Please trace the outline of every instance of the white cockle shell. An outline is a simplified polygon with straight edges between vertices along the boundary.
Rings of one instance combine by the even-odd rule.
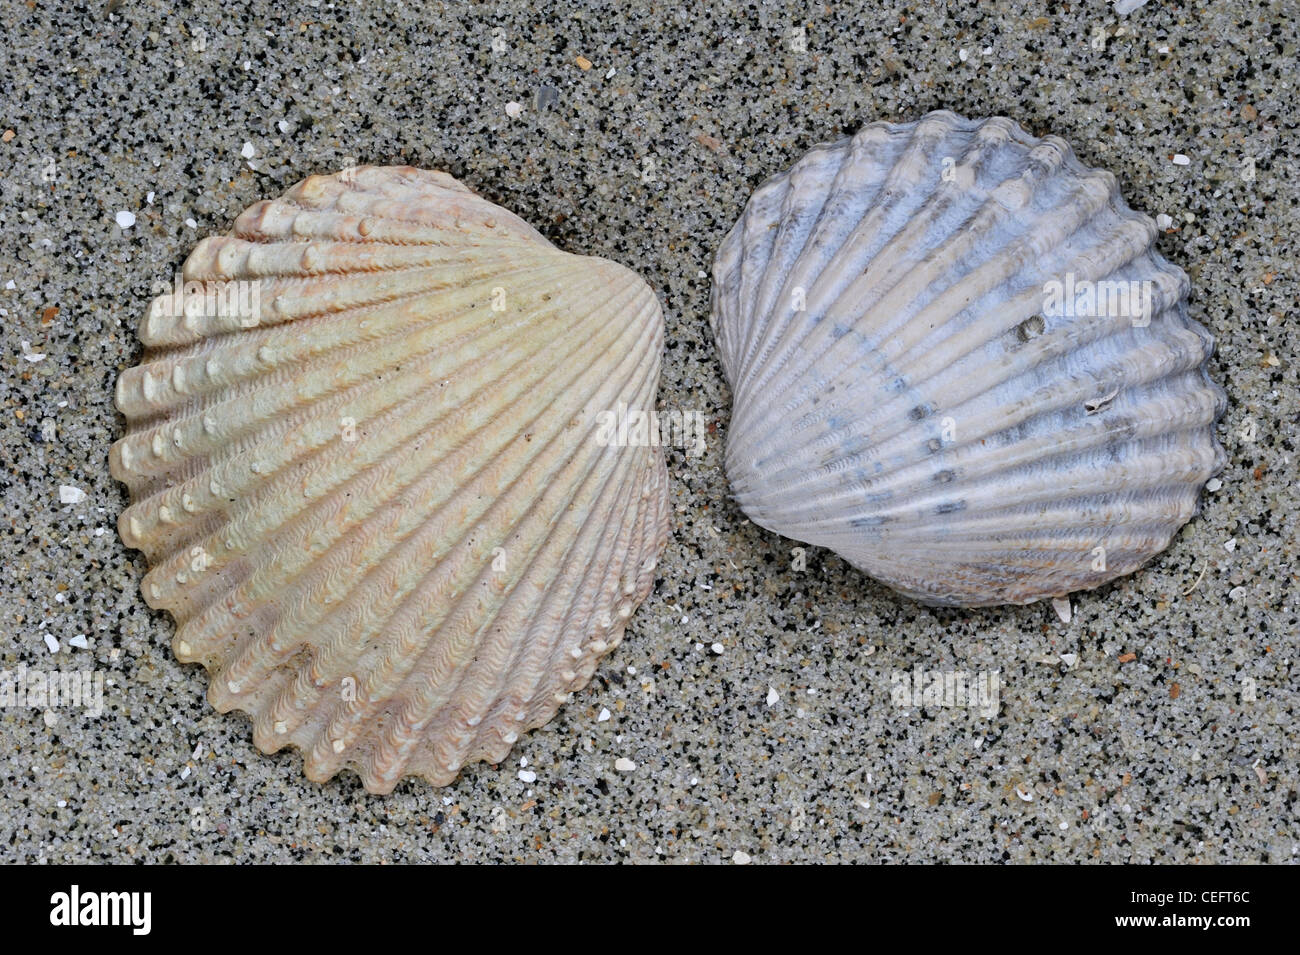
[[[1100,585],[1134,570],[1163,548],[1195,511],[1200,488],[1225,462],[1213,430],[1226,398],[1206,372],[1213,338],[1187,314],[1188,277],[1155,252],[1156,225],[1126,205],[1112,174],[1083,166],[1063,139],[1033,137],[1009,119],[969,120],[943,110],[907,124],[872,123],[850,139],[816,149],[757,190],[716,256],[711,321],[734,401],[725,465],[738,504],[756,524],[797,540],[829,548],[866,573],[927,604],[974,606],[1030,602]]]
[[[617,263],[560,252],[519,218],[481,198],[448,175],[405,167],[363,167],[305,180],[277,199],[258,203],[239,216],[232,234],[201,241],[184,265],[183,282],[155,299],[141,327],[145,361],[121,374],[115,397],[129,427],[111,451],[112,474],[129,486],[133,502],[118,522],[124,543],[145,552],[151,567],[142,587],[148,604],[174,614],[176,656],[207,667],[213,705],[250,713],[256,743],[264,752],[295,745],[313,781],[353,768],[372,792],[388,792],[407,774],[445,785],[471,760],[500,761],[521,733],[548,721],[620,640],[629,617],[650,590],[668,526],[667,478],[662,450],[600,440],[600,421],[615,408],[654,410],[664,323],[656,297],[639,277]]]

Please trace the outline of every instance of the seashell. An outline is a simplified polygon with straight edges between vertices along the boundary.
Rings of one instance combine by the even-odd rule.
[[[659,447],[621,447],[600,437],[601,414],[610,408],[653,409],[664,325],[656,296],[633,272],[612,262],[560,252],[521,220],[444,174],[397,167],[365,167],[305,180],[277,199],[258,203],[238,217],[232,234],[201,241],[184,264],[184,285],[156,298],[140,330],[146,358],[120,377],[115,398],[130,426],[111,451],[112,474],[129,486],[133,502],[118,522],[124,543],[145,552],[151,567],[142,587],[149,605],[174,614],[177,658],[207,667],[211,703],[251,715],[255,743],[266,752],[297,746],[308,777],[321,782],[350,767],[371,792],[388,792],[408,773],[445,785],[471,760],[501,761],[521,733],[546,722],[620,641],[629,617],[651,589],[668,522],[667,470]]]
[[[944,110],[907,124],[874,123],[842,142],[818,148],[757,190],[716,256],[711,322],[735,404],[725,453],[727,472],[738,504],[756,524],[791,538],[831,549],[868,574],[926,604],[972,606],[1030,602],[1100,585],[1134,570],[1162,549],[1196,510],[1200,486],[1225,463],[1212,428],[1225,406],[1225,394],[1206,374],[1213,338],[1187,314],[1188,277],[1154,251],[1155,224],[1125,204],[1112,174],[1083,166],[1059,137],[1034,138],[1009,119],[967,120]]]

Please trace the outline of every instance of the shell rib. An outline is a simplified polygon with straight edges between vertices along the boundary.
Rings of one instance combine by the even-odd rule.
[[[322,781],[349,767],[371,792],[386,792],[411,773],[443,786],[472,760],[500,761],[521,733],[548,721],[621,639],[628,617],[650,591],[668,523],[666,469],[659,447],[619,447],[598,440],[600,414],[618,406],[653,411],[663,336],[663,318],[654,294],[634,273],[612,262],[560,252],[522,221],[443,174],[398,167],[364,167],[331,176],[315,176],[240,215],[232,234],[201,241],[184,265],[185,289],[156,298],[140,330],[146,359],[119,378],[116,397],[129,429],[111,451],[112,473],[129,486],[133,502],[118,521],[122,539],[149,558],[143,595],[178,621],[173,646],[179,659],[207,667],[213,706],[250,713],[258,748],[298,747],[309,779]]]
[[[1187,314],[1188,277],[1154,252],[1155,223],[1126,206],[1112,174],[1084,167],[1061,138],[1034,138],[1009,119],[967,120],[945,111],[905,124],[874,123],[845,141],[816,149],[757,190],[716,256],[711,322],[734,401],[725,462],[736,500],[755,523],[791,538],[832,549],[861,570],[923,603],[972,606],[1030,602],[1095,587],[1134,570],[1164,548],[1196,509],[1200,487],[1225,461],[1213,431],[1226,397],[1205,371],[1213,338]]]

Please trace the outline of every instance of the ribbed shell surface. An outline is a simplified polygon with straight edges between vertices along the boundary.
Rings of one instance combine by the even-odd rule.
[[[816,149],[756,191],[715,258],[711,323],[734,400],[725,464],[736,500],[755,523],[791,538],[830,548],[866,573],[925,603],[953,605],[1024,603],[1092,588],[1134,570],[1163,548],[1195,511],[1200,487],[1225,461],[1213,431],[1226,397],[1205,371],[1213,340],[1187,313],[1188,279],[1154,250],[1156,224],[1126,205],[1111,174],[1082,166],[1063,139],[1033,137],[1009,119],[970,120],[941,111],[907,124],[874,123],[845,141]]]
[[[133,501],[118,523],[123,540],[149,558],[144,597],[176,618],[176,656],[207,667],[213,705],[251,714],[256,745],[267,752],[295,745],[314,781],[353,768],[371,792],[388,792],[406,774],[446,785],[468,761],[500,761],[521,733],[548,721],[571,692],[584,686],[651,588],[668,521],[666,470],[658,447],[619,447],[598,438],[600,416],[618,407],[653,410],[664,327],[656,297],[636,275],[613,262],[561,253],[525,223],[444,174],[397,167],[364,167],[331,176],[315,176],[240,215],[231,234],[201,241],[184,265],[185,288],[155,300],[141,327],[145,360],[119,378],[116,399],[129,427],[110,452],[113,475],[129,486]]]

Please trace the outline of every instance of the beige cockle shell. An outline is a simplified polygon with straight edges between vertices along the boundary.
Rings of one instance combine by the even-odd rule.
[[[145,600],[176,617],[176,656],[207,667],[213,705],[251,714],[256,745],[269,753],[289,744],[301,749],[308,778],[322,781],[349,767],[371,792],[388,792],[407,774],[445,785],[470,761],[501,761],[521,733],[548,721],[621,639],[630,614],[649,593],[668,526],[667,476],[659,447],[619,447],[598,438],[600,416],[619,406],[653,410],[663,336],[661,307],[642,279],[614,262],[560,252],[521,220],[444,174],[400,167],[364,167],[310,179],[240,215],[231,234],[201,241],[184,265],[184,285],[155,299],[140,329],[145,360],[121,375],[115,396],[129,429],[111,451],[112,474],[129,486],[133,502],[118,522],[122,539],[148,556]]]
[[[1085,167],[1059,137],[1035,138],[1009,119],[970,120],[942,110],[906,124],[872,123],[851,138],[816,149],[756,191],[714,261],[712,325],[734,400],[725,464],[738,504],[755,523],[794,539],[830,548],[866,573],[925,603],[968,606],[1029,602],[1095,587],[1134,570],[1164,548],[1195,511],[1200,488],[1226,460],[1213,431],[1226,399],[1206,371],[1214,340],[1187,312],[1188,277],[1155,251],[1156,223],[1127,206],[1111,173]]]

